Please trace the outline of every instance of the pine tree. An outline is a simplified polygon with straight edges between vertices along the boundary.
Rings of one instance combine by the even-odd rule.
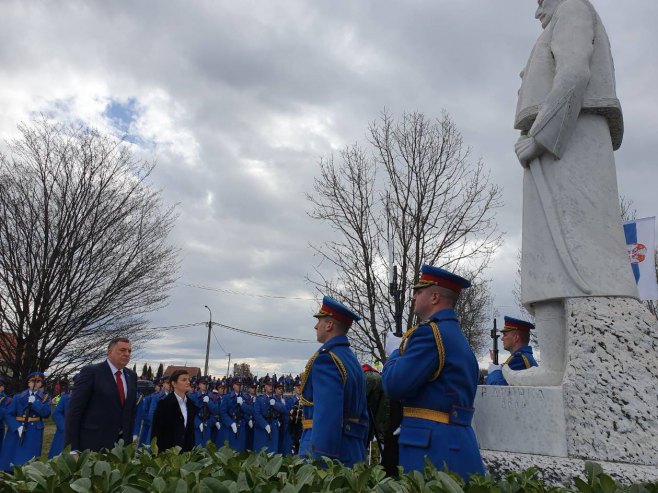
[[[147,373],[148,379],[153,379],[153,372],[151,367],[149,364],[148,368],[148,372]]]
[[[163,363],[161,362],[158,367],[156,375],[156,378],[159,378],[163,376],[164,372],[164,370]]]
[[[142,370],[141,377],[145,379],[146,378],[148,378],[148,367],[146,363],[143,366]]]

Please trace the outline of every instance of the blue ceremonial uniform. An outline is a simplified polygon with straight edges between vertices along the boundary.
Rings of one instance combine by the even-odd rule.
[[[246,398],[242,393],[238,394],[234,391],[224,397],[221,402],[220,408],[220,412],[222,428],[228,436],[229,446],[233,449],[240,452],[247,450],[248,444],[248,421],[253,417],[253,406],[248,403]],[[233,432],[231,427],[234,422],[237,428],[237,434]],[[238,404],[238,397],[242,397],[243,403]]]
[[[382,381],[384,389],[390,398],[402,401],[404,408],[399,441],[399,458],[405,472],[413,470],[423,471],[425,455],[440,470],[445,464],[452,471],[456,472],[466,479],[473,473],[484,473],[483,464],[471,422],[478,379],[478,363],[460,327],[456,313],[453,309],[443,309],[431,316],[429,320],[407,331],[404,336],[399,350],[393,351],[383,368]]]
[[[289,423],[290,412],[293,406],[293,399],[289,398],[281,397],[282,402],[287,412],[281,418],[281,431],[279,439],[280,446],[279,451],[281,454],[288,455],[292,454],[292,439],[291,430]]]
[[[13,397],[10,408],[4,417],[8,427],[0,461],[0,469],[7,471],[11,469],[11,464],[19,466],[40,455],[42,449],[44,424],[43,419],[49,417],[51,413],[51,398],[40,389],[34,393],[35,401],[29,404],[29,399],[32,394],[29,390],[25,390]],[[23,439],[19,437],[18,428],[23,426]]]
[[[139,435],[139,445],[150,444],[151,429],[152,423],[151,404],[153,399],[156,398],[157,393],[152,393],[143,397],[141,404],[142,409],[140,414],[141,416],[141,427]]]
[[[339,460],[348,467],[365,460],[366,456],[364,441],[368,431],[368,419],[364,376],[360,364],[351,350],[347,335],[338,335],[326,342],[307,364],[301,384],[301,399],[303,406],[303,432],[300,442],[299,455],[317,458],[324,456]]]
[[[245,403],[250,406],[252,411],[252,415],[248,417],[247,424],[247,450],[253,450],[254,442],[254,432],[255,420],[253,414],[255,402],[257,396],[253,396],[248,392],[244,394]]]
[[[219,403],[215,397],[210,393],[197,391],[188,395],[188,397],[196,405],[199,410],[195,418],[195,446],[201,446],[205,447],[206,443],[212,438],[212,428],[216,424],[215,415],[218,409]],[[204,402],[204,397],[208,397],[208,402]],[[203,431],[200,429],[203,423]]]
[[[48,456],[49,460],[62,453],[64,445],[64,438],[65,418],[66,410],[67,410],[70,397],[70,393],[66,392],[61,394],[58,402],[52,414],[52,418],[56,426],[56,431],[53,438]]]
[[[254,404],[254,417],[255,421],[254,442],[254,451],[260,451],[264,446],[269,452],[278,453],[279,425],[279,416],[285,413],[285,406],[275,399],[275,395],[262,394],[257,397]],[[266,427],[270,426],[270,432],[268,433]],[[272,400],[276,401],[273,405],[269,402]]]
[[[1,457],[5,435],[5,416],[9,409],[11,404],[12,398],[1,391],[0,396],[0,455]]]
[[[516,351],[512,353],[508,359],[502,364],[508,365],[510,369],[517,371],[539,366],[533,355],[532,347],[528,345],[524,345]],[[488,385],[508,385],[501,370],[495,370],[488,375],[485,384]]]
[[[148,398],[138,391],[136,399],[135,416],[134,426],[133,431],[133,436],[141,437],[141,431],[143,427],[143,421],[145,413],[148,408]]]

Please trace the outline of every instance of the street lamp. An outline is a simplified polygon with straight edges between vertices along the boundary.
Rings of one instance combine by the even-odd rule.
[[[205,361],[204,374],[206,376],[208,375],[209,355],[210,340],[212,327],[212,313],[210,308],[206,305],[203,306],[207,309],[208,309],[209,313],[208,331],[206,351]]]

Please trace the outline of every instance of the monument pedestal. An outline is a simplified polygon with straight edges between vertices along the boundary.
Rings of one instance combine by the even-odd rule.
[[[654,481],[658,479],[658,336],[657,320],[636,299],[593,297],[565,299],[565,315],[568,336],[566,369],[562,385],[558,387],[479,387],[475,403],[474,425],[480,446],[492,467],[500,459],[506,462],[533,465],[550,464],[551,470],[564,472],[568,469],[575,475],[584,475],[583,460],[600,462],[606,471],[626,480],[648,480],[645,469],[655,470]]]

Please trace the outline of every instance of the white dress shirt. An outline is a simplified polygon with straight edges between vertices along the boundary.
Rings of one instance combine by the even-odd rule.
[[[178,402],[181,412],[184,418],[184,426],[186,427],[188,418],[186,402],[187,402],[187,397],[185,396],[181,398],[177,393],[174,393]]]
[[[124,370],[120,370],[111,363],[109,359],[106,360],[112,372],[113,379],[114,379],[116,384],[116,373],[117,371],[121,371],[121,377],[123,384],[124,396],[127,400],[128,391],[127,387],[127,383],[125,375]]]

